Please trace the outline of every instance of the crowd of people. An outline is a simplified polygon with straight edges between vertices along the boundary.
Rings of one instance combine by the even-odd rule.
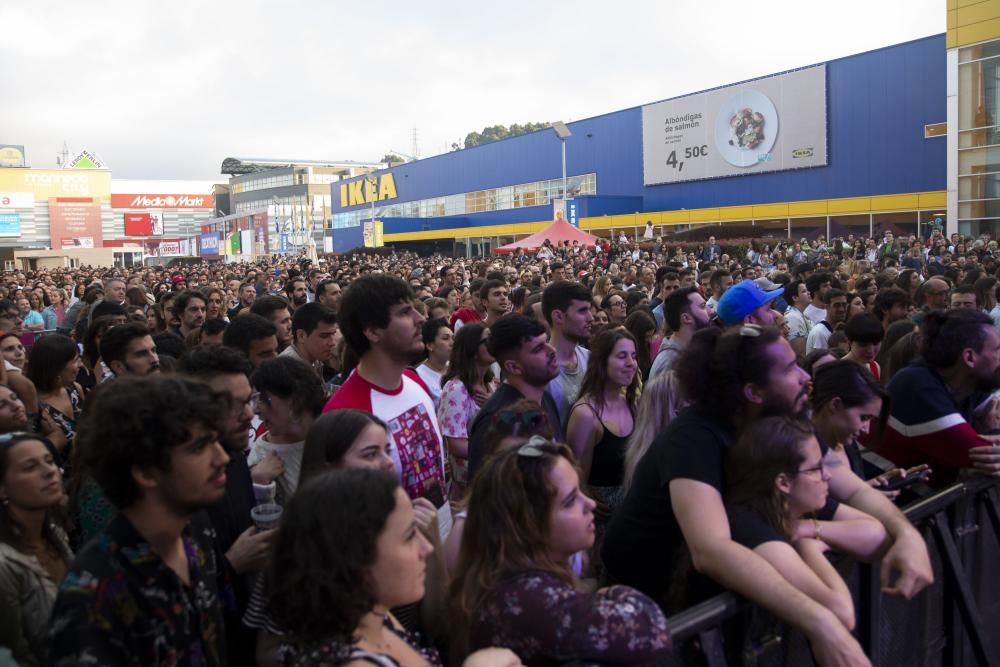
[[[0,641],[18,665],[393,665],[544,666],[579,661],[622,664],[654,662],[673,651],[667,616],[728,588],[803,631],[821,665],[869,664],[856,638],[853,597],[829,556],[881,562],[882,593],[909,600],[934,581],[927,545],[897,506],[916,485],[939,487],[971,475],[1000,476],[1000,319],[997,242],[986,238],[896,236],[721,246],[716,240],[676,246],[651,238],[605,240],[595,248],[548,243],[538,252],[470,259],[390,253],[262,260],[257,263],[7,272],[0,290]],[[871,450],[893,465],[875,467]]]

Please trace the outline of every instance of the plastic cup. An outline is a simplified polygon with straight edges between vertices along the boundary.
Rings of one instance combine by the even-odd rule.
[[[278,527],[283,510],[280,505],[273,503],[267,503],[256,506],[251,509],[251,517],[256,528],[261,531],[273,529]]]
[[[276,494],[276,482],[271,482],[270,484],[262,485],[254,483],[253,488],[255,500],[255,505],[273,504],[275,502]]]

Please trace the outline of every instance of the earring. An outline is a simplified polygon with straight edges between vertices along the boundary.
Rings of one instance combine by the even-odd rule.
[[[5,498],[0,499],[0,504],[4,505],[5,506],[9,504],[9,500],[7,497],[3,497]]]

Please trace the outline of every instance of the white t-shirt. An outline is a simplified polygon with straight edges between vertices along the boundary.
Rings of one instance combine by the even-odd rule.
[[[811,321],[799,310],[793,306],[789,306],[786,310],[784,314],[786,322],[789,328],[789,339],[803,338],[807,338],[813,325]]]
[[[443,374],[436,371],[430,367],[425,363],[420,363],[415,370],[429,390],[436,410],[439,405],[442,391],[442,386],[441,381]]]
[[[404,371],[399,388],[394,391],[387,391],[367,381],[355,370],[324,407],[323,413],[338,409],[352,408],[369,412],[386,422],[397,476],[403,489],[411,499],[434,494],[430,499],[438,506],[438,521],[442,542],[446,539],[452,523],[448,493],[448,485],[445,475],[445,450],[432,398],[419,375],[413,371]],[[440,492],[434,492],[434,487],[438,487]]]
[[[296,491],[300,476],[302,455],[304,447],[304,441],[284,444],[271,443],[268,439],[268,434],[264,433],[253,445],[247,459],[248,466],[253,467],[273,452],[281,458],[284,465],[284,471],[276,480],[277,487],[276,502],[283,505],[287,504]]]
[[[570,409],[578,398],[586,371],[590,352],[578,344],[575,349],[576,363],[576,369],[560,368],[559,374],[548,383],[547,390],[555,402],[561,423],[565,425],[568,419]]]
[[[819,349],[828,349],[828,341],[832,333],[828,325],[823,322],[819,322],[813,326],[808,335],[806,347],[806,355],[814,350]]]
[[[803,312],[805,316],[810,322],[817,323],[826,320],[826,309],[821,309],[810,303]]]

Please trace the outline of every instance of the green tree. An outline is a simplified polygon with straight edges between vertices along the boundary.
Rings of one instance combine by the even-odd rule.
[[[459,150],[486,144],[491,142],[532,132],[550,127],[550,123],[546,122],[530,123],[523,124],[513,124],[509,128],[503,125],[486,126],[481,132],[474,131],[467,134],[462,144],[455,143],[451,144],[452,150]]]
[[[405,159],[400,156],[393,153],[388,153],[381,158],[381,162],[391,166],[391,165],[396,164],[401,164],[405,162]]]

